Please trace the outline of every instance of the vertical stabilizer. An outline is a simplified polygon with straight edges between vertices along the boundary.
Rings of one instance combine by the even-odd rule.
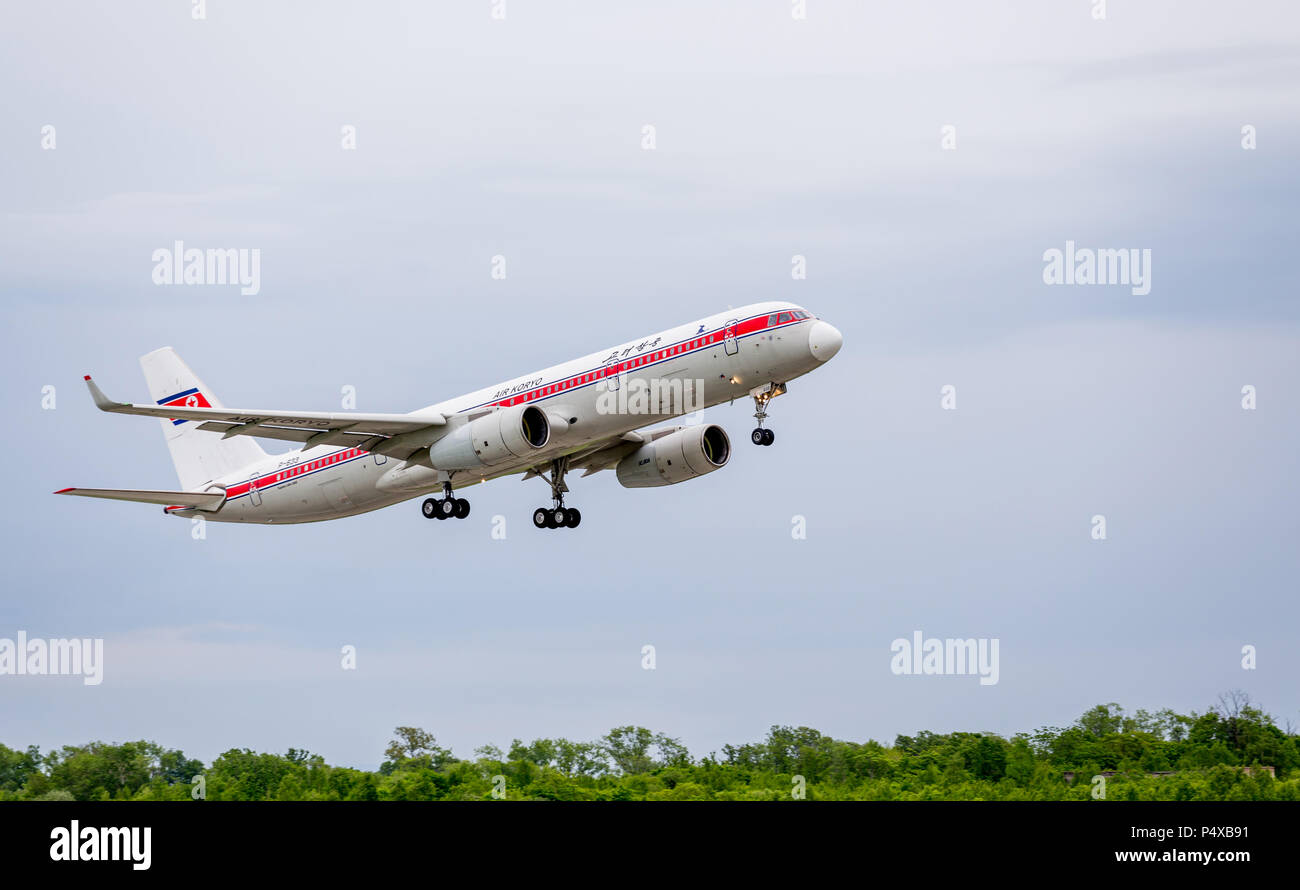
[[[161,419],[163,432],[183,489],[194,490],[217,478],[240,471],[268,456],[252,438],[240,435],[224,440],[221,433],[198,430],[196,421]],[[164,347],[141,357],[140,361],[152,399],[159,405],[202,407],[224,407],[215,395],[180,358],[171,347]]]

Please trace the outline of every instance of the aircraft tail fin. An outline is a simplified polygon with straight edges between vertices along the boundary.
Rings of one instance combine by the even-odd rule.
[[[221,434],[198,429],[199,424],[187,420],[160,419],[164,436],[183,489],[193,490],[216,478],[235,472],[266,457],[266,453],[252,438],[241,436],[224,439]],[[159,405],[203,407],[224,407],[215,395],[181,359],[171,347],[164,347],[141,357],[140,361],[152,399]]]

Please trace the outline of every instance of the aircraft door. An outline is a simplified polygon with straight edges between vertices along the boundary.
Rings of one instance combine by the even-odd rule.
[[[724,350],[727,355],[736,355],[739,349],[736,337],[736,331],[737,319],[732,319],[727,321],[723,330],[724,340]]]

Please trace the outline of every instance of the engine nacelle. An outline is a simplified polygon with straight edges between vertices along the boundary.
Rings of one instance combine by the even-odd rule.
[[[546,446],[550,439],[550,425],[544,412],[534,405],[519,405],[502,409],[464,424],[430,446],[429,453],[430,461],[436,469],[449,471],[472,469],[504,463],[523,457]]]
[[[730,444],[728,436],[721,427],[709,424],[686,427],[645,444],[619,462],[616,471],[619,482],[625,487],[631,488],[664,486],[695,478],[725,466],[730,456]]]

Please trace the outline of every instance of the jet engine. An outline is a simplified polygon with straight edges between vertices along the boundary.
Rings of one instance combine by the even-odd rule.
[[[700,476],[725,466],[729,459],[731,446],[727,434],[720,426],[710,424],[685,427],[647,443],[617,463],[616,471],[619,483],[628,488],[657,487],[673,484]]]
[[[465,470],[494,465],[518,459],[546,446],[550,438],[550,425],[544,412],[534,405],[518,405],[496,411],[462,425],[431,445],[429,451],[430,462],[439,470]]]

